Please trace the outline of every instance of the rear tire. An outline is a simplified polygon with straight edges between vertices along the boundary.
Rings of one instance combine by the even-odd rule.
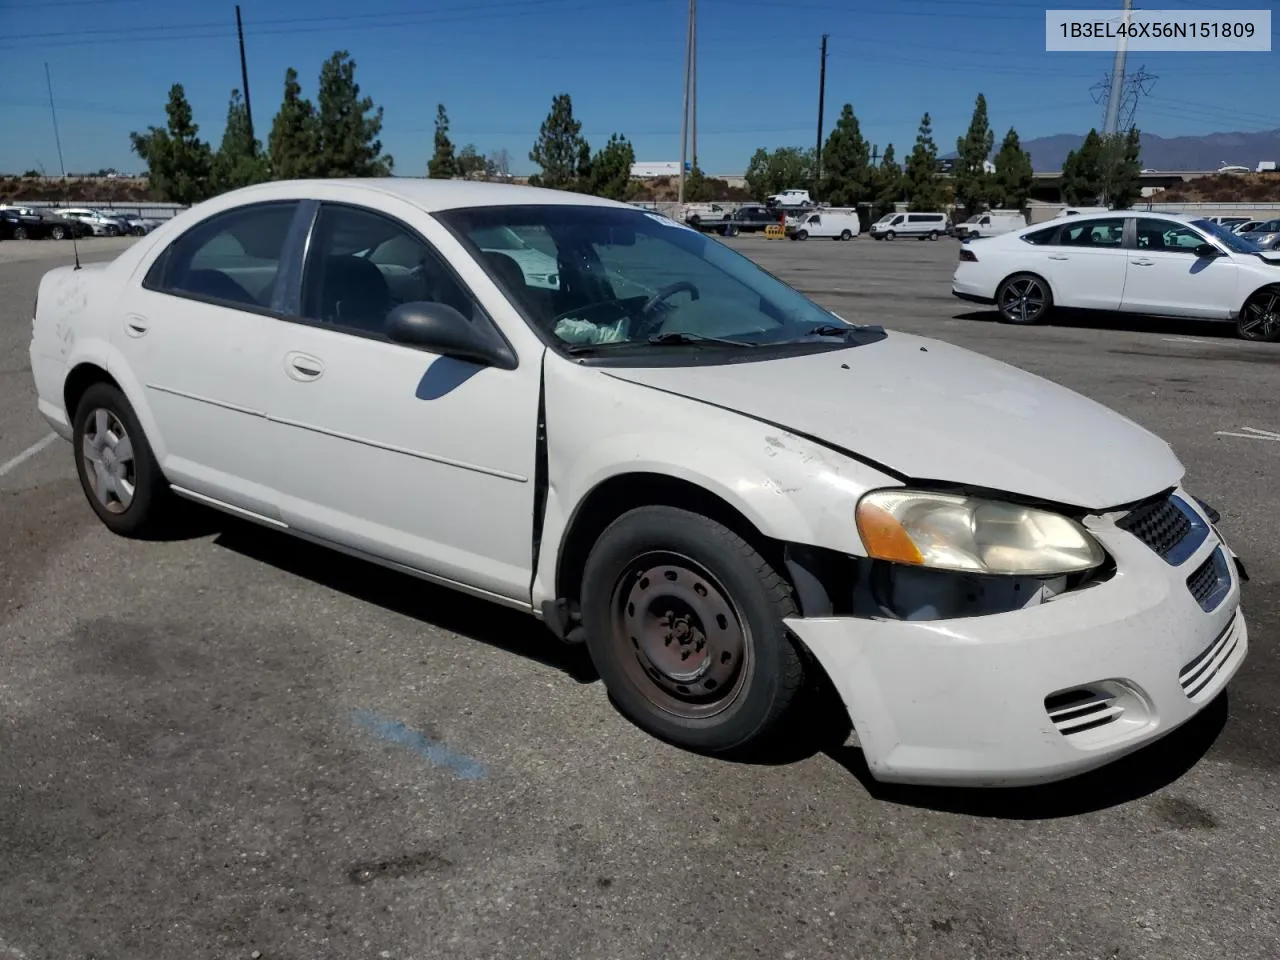
[[[582,612],[587,646],[595,666],[621,712],[650,734],[688,749],[712,753],[735,753],[761,743],[776,730],[804,685],[804,664],[782,621],[797,612],[788,584],[750,544],[722,525],[702,515],[668,506],[647,506],[629,511],[607,527],[590,552],[582,580]]]
[[[939,236],[938,232],[936,231],[930,231],[927,238],[931,241],[937,241]]]
[[[847,241],[851,240],[853,236],[851,231],[845,229],[841,234],[839,238],[842,241]]]
[[[1002,322],[1020,325],[1032,325],[1043,321],[1052,309],[1052,296],[1047,283],[1043,278],[1031,273],[1018,273],[1003,280],[996,291],[996,304]]]
[[[121,391],[111,384],[100,382],[90,386],[81,397],[73,418],[73,444],[76,469],[85,495],[100,520],[115,534],[131,538],[145,538],[160,529],[173,511],[174,499],[133,409]]]

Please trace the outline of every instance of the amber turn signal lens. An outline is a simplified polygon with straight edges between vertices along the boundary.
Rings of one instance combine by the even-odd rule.
[[[859,532],[869,555],[878,559],[911,564],[922,564],[924,559],[921,553],[897,519],[888,511],[873,502],[862,501],[857,508],[855,517]]]

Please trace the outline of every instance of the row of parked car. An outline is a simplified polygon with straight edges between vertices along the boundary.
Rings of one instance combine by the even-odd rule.
[[[76,207],[41,209],[25,206],[0,204],[0,239],[53,239],[57,240],[87,236],[143,236],[165,221],[160,219],[113,211],[106,212],[92,208]]]

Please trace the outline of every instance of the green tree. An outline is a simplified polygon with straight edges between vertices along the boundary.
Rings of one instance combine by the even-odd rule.
[[[274,118],[268,141],[268,150],[272,174],[275,179],[300,179],[318,175],[318,158],[319,132],[314,104],[302,97],[297,71],[291,67],[286,70],[282,105]]]
[[[942,204],[936,145],[933,139],[930,114],[926,112],[922,117],[913,149],[907,160],[905,173],[909,202],[909,209],[915,211],[937,211]]]
[[[456,158],[457,174],[467,179],[480,179],[487,178],[490,174],[488,162],[485,157],[478,152],[474,144],[466,144],[459,151]]]
[[[994,159],[995,170],[993,188],[994,201],[1008,209],[1023,209],[1028,202],[1034,177],[1031,158],[1022,148],[1016,131],[1011,127],[1003,139],[1001,146]]]
[[[382,155],[382,143],[378,138],[382,128],[383,109],[374,105],[372,98],[360,96],[360,89],[354,78],[356,65],[346,50],[335,52],[322,66],[319,82],[317,126],[319,136],[318,151],[318,175],[326,177],[376,177],[389,175],[393,167],[393,157]]]
[[[903,172],[896,161],[894,147],[890,142],[886,147],[876,171],[875,182],[874,214],[877,218],[894,210],[896,203],[901,200],[905,187]]]
[[[1099,155],[1099,192],[1105,204],[1113,209],[1128,209],[1141,195],[1140,134],[1136,127],[1131,127],[1128,133],[1102,137]]]
[[[573,117],[571,97],[566,93],[554,96],[551,110],[541,126],[539,137],[530,151],[529,158],[541,168],[541,172],[530,179],[531,184],[554,189],[582,189],[590,179],[590,147],[581,134],[581,123]]]
[[[1068,203],[1074,205],[1087,205],[1096,203],[1102,194],[1101,164],[1103,148],[1102,139],[1095,129],[1091,129],[1078,150],[1068,152],[1062,166],[1061,192]]]
[[[587,191],[593,195],[623,201],[629,200],[634,193],[634,186],[631,180],[631,169],[635,161],[634,148],[628,139],[615,133],[603,148],[595,154],[591,161]]]
[[[820,188],[823,200],[835,206],[851,206],[870,199],[874,189],[869,145],[862,135],[851,104],[846,103],[823,149],[823,182]]]
[[[130,133],[132,150],[147,164],[151,188],[165,201],[182,204],[198,203],[212,195],[212,152],[209,144],[198,138],[198,128],[181,84],[174,84],[170,89],[166,108],[167,128],[149,127],[146,133]]]
[[[724,185],[722,181],[707,177],[705,173],[695,159],[685,178],[685,198],[687,202],[694,203],[710,202],[721,198],[719,188]]]
[[[436,179],[450,179],[461,172],[456,161],[453,144],[448,135],[449,122],[446,110],[443,104],[438,104],[435,122],[434,141],[434,153],[428,165],[428,177]]]
[[[760,147],[752,157],[745,176],[752,195],[761,199],[790,188],[800,188],[811,181],[815,165],[813,148],[806,149],[792,146],[776,148],[772,153]]]
[[[969,128],[964,136],[956,139],[957,159],[954,170],[955,198],[957,206],[963,208],[967,217],[982,211],[991,202],[993,184],[985,166],[989,159],[994,141],[988,118],[988,112],[985,95],[978,93]]]
[[[239,89],[232,89],[226,123],[220,147],[213,159],[212,173],[215,189],[220,192],[234,189],[268,180],[270,173],[266,157],[262,153],[261,144],[251,133],[247,108]]]

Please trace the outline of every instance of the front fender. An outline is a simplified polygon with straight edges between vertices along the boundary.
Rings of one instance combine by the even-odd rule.
[[[861,555],[864,551],[852,516],[858,496],[874,487],[898,484],[894,479],[822,445],[744,415],[608,376],[604,370],[569,364],[549,352],[545,370],[547,484],[542,543],[534,585],[534,605],[554,597],[557,567],[578,509],[601,484],[625,474],[659,474],[697,485],[734,508],[766,537]]]

